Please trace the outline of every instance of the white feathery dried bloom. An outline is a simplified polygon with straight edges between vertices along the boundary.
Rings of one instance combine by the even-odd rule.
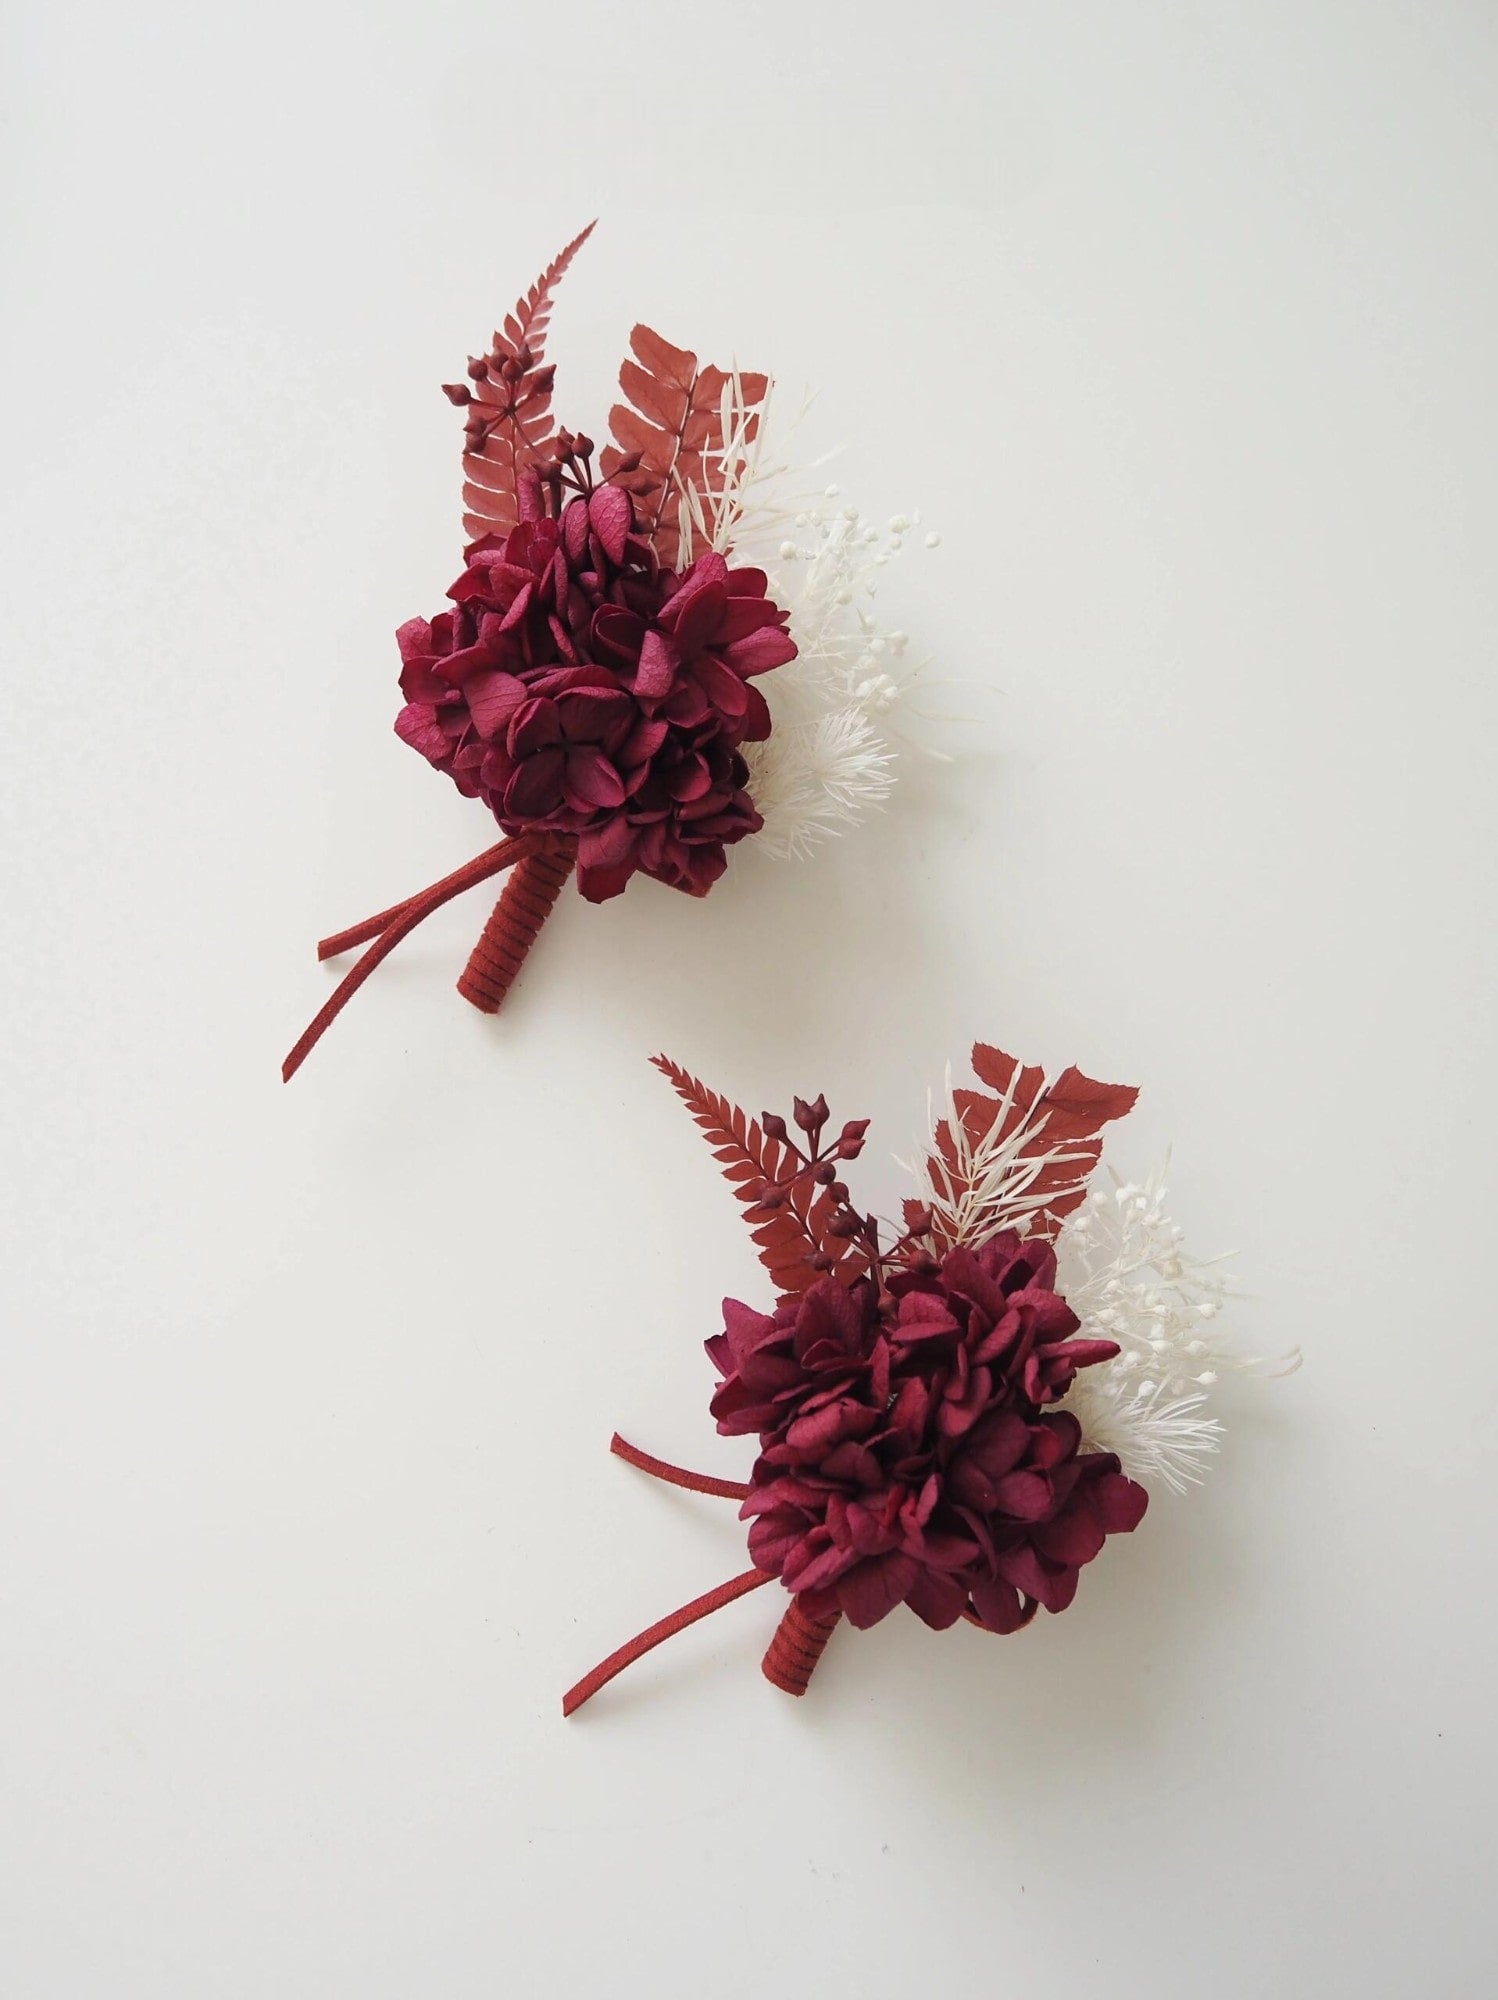
[[[803,858],[821,838],[858,819],[863,812],[882,804],[895,783],[894,753],[889,743],[855,705],[794,720],[777,716],[774,735],[767,744],[746,745],[744,751],[751,768],[750,793],[765,823],[761,838],[765,851],[776,858]]]
[[[785,609],[799,654],[762,684],[775,726],[768,740],[743,746],[750,769],[749,790],[766,824],[755,845],[772,856],[802,858],[824,839],[882,805],[895,785],[898,749],[913,747],[898,722],[905,713],[933,721],[910,700],[921,673],[907,662],[907,634],[882,626],[874,608],[878,574],[901,549],[920,516],[895,515],[882,530],[840,500],[836,485],[808,494],[807,472],[772,454],[769,392],[758,412],[746,406],[736,372],[724,386],[721,419],[724,444],[715,461],[708,495],[683,488],[679,509],[683,552],[708,547],[767,569],[773,599]]]
[[[1117,1342],[1120,1352],[1112,1361],[1080,1370],[1063,1406],[1075,1413],[1091,1447],[1116,1453],[1126,1473],[1144,1484],[1160,1481],[1179,1493],[1200,1480],[1222,1436],[1222,1423],[1208,1412],[1209,1393],[1226,1372],[1288,1375],[1301,1364],[1298,1349],[1274,1361],[1244,1357],[1223,1346],[1214,1325],[1231,1295],[1218,1261],[1193,1258],[1166,1209],[1168,1163],[1142,1184],[1126,1182],[1108,1170],[1109,1186],[1096,1186],[1058,1235],[1058,1288],[1080,1320],[1082,1336]]]

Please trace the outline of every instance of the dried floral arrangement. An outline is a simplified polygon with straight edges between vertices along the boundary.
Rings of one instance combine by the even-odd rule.
[[[594,226],[590,224],[545,269],[447,397],[465,412],[463,458],[465,554],[448,609],[400,628],[400,737],[494,815],[503,838],[440,882],[319,943],[320,960],[367,947],[283,1063],[288,1081],[358,987],[407,934],[450,899],[508,870],[508,880],[457,987],[482,1012],[498,1009],[569,878],[591,902],[618,896],[638,873],[700,897],[724,874],[729,846],[759,834],[769,852],[799,856],[885,799],[896,775],[894,719],[909,683],[904,634],[881,629],[871,601],[876,577],[916,522],[899,515],[880,531],[826,489],[811,505],[798,504],[794,473],[767,445],[771,384],[767,375],[707,365],[642,324],[634,327],[603,449],[553,421],[554,366],[544,356],[555,289]]]
[[[752,1567],[650,1627],[599,1665],[563,1697],[568,1716],[634,1660],[686,1626],[776,1578],[791,1595],[762,1665],[772,1684],[799,1697],[840,1620],[866,1629],[903,1604],[938,1631],[960,1620],[1005,1635],[1072,1604],[1083,1568],[1144,1517],[1152,1485],[1186,1490],[1219,1442],[1209,1392],[1228,1368],[1290,1372],[1299,1354],[1266,1365],[1223,1349],[1213,1326],[1227,1294],[1218,1266],[1192,1259],[1166,1211],[1164,1181],[1099,1183],[1103,1128],[1132,1110],[1138,1092],[1066,1070],[1055,1080],[982,1043],[971,1057],[980,1089],[952,1087],[897,1228],[855,1208],[842,1173],[864,1148],[868,1120],[832,1127],[824,1098],[754,1120],[663,1056],[655,1059],[699,1124],[743,1208],[778,1296],[769,1312],[727,1298],[722,1332],[705,1343],[719,1378],[710,1406],[721,1435],[756,1437],[759,1452],[747,1483],[682,1471],[614,1437],[613,1452],[662,1481],[741,1502]]]

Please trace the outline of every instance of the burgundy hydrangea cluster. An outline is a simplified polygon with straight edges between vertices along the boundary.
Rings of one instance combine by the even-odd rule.
[[[725,1332],[706,1345],[723,1378],[711,1406],[722,1434],[759,1434],[761,1450],[742,1511],[755,1564],[779,1577],[814,1617],[841,1611],[858,1627],[871,1626],[903,1601],[932,1627],[945,1628],[965,1614],[999,1634],[1023,1627],[1039,1606],[1058,1612],[1072,1602],[1080,1568],[1099,1553],[1107,1535],[1136,1527],[1148,1497],[1109,1454],[1084,1451],[1079,1423],[1067,1411],[1046,1408],[1064,1396],[1079,1368],[1111,1358],[1119,1350],[1110,1342],[1073,1339],[1080,1323],[1055,1288],[1056,1258],[1048,1244],[1007,1231],[976,1249],[954,1247],[940,1257],[918,1253],[882,1277],[877,1268],[848,1284],[828,1275],[768,1316],[725,1300]]]
[[[697,896],[706,892],[726,867],[725,848],[762,824],[747,792],[742,744],[767,736],[770,716],[753,679],[795,657],[784,614],[768,597],[766,574],[706,552],[680,573],[662,566],[648,540],[636,533],[631,497],[618,485],[593,486],[584,466],[585,491],[548,515],[538,502],[509,534],[487,536],[468,547],[464,572],[449,593],[456,607],[429,621],[414,618],[399,631],[404,701],[396,731],[469,794],[485,800],[507,834],[550,832],[577,838],[579,888],[593,902],[618,895],[636,869]]]

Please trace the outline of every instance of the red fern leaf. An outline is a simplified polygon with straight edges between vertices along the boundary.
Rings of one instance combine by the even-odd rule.
[[[520,520],[520,488],[523,474],[549,451],[554,434],[551,410],[552,369],[542,364],[555,287],[596,224],[590,223],[547,267],[495,333],[490,353],[484,357],[484,372],[471,388],[470,417],[469,446],[463,455],[465,531],[471,540],[491,533],[506,534]],[[522,368],[517,380],[506,380],[505,364],[518,364]]]
[[[799,1176],[787,1186],[785,1206],[766,1209],[753,1192],[766,1180],[780,1181],[792,1160],[787,1148],[764,1133],[760,1124],[663,1055],[652,1058],[691,1112],[745,1211],[761,1259],[780,1293],[798,1297],[828,1272],[818,1269],[811,1260],[820,1253],[831,1259],[835,1274],[846,1284],[864,1268],[863,1258],[846,1241],[825,1238],[824,1231],[837,1204],[807,1176]]]
[[[666,566],[677,566],[682,552],[678,519],[683,489],[693,490],[709,518],[722,487],[722,396],[730,375],[715,367],[699,364],[696,355],[673,346],[641,323],[633,329],[630,346],[634,357],[621,365],[620,386],[629,403],[616,404],[609,415],[613,442],[600,456],[604,477],[614,477],[634,495],[638,523]],[[737,389],[747,410],[761,406],[769,384],[766,375],[740,373]],[[617,473],[622,462],[633,455],[640,461],[633,470]],[[752,438],[758,418],[751,418],[745,442]]]
[[[1083,1201],[1086,1183],[1102,1155],[1101,1127],[1131,1111],[1138,1094],[1135,1088],[1099,1083],[1070,1066],[1048,1087],[1041,1068],[1026,1065],[993,1047],[978,1042],[971,1051],[974,1073],[998,1095],[963,1089],[952,1094],[967,1145],[959,1148],[949,1120],[938,1123],[931,1166],[933,1185],[949,1190],[955,1201],[976,1185],[967,1165],[977,1148],[996,1146],[1023,1128],[1025,1136],[1012,1155],[1017,1163],[1034,1167],[1022,1194],[1031,1235],[1053,1239],[1062,1221]],[[907,1219],[919,1205],[906,1203]]]

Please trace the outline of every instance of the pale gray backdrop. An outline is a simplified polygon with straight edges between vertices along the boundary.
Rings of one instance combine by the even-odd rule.
[[[1484,1993],[1492,1756],[1494,383],[1497,23],[1483,4],[701,5],[32,5],[13,8],[6,66],[5,578],[4,1379],[0,1394],[0,1988],[14,2000],[823,1995],[1298,1996]],[[725,1189],[646,1056],[663,1046],[754,1107],[816,1089],[875,1124],[861,1189],[892,1206],[930,1082],[976,1035],[1146,1087],[1112,1157],[1143,1171],[1174,1141],[1179,1209],[1198,1247],[1238,1250],[1245,1344],[1307,1349],[1298,1380],[1236,1401],[1218,1474],[1088,1571],[1075,1610],[1012,1643],[891,1620],[837,1640],[804,1705],[767,1690],[757,1666],[777,1605],[755,1596],[660,1654],[564,1728],[560,1690],[622,1638],[745,1562],[731,1508],[658,1489],[606,1457],[609,1431],[730,1475],[749,1455],[712,1434],[702,1342],[724,1289],[765,1294]],[[914,776],[877,828],[798,871],[746,855],[704,907],[645,884],[601,912],[570,898],[498,1024],[451,992],[484,901],[447,910],[385,970],[287,1092],[276,1063],[330,984],[311,941],[476,852],[488,822],[393,739],[394,625],[439,604],[457,555],[457,421],[437,393],[548,255],[598,212],[554,321],[562,414],[596,433],[631,320],[821,390],[807,437],[876,516],[920,506],[944,540],[891,575],[899,618],[964,689],[963,764]]]

